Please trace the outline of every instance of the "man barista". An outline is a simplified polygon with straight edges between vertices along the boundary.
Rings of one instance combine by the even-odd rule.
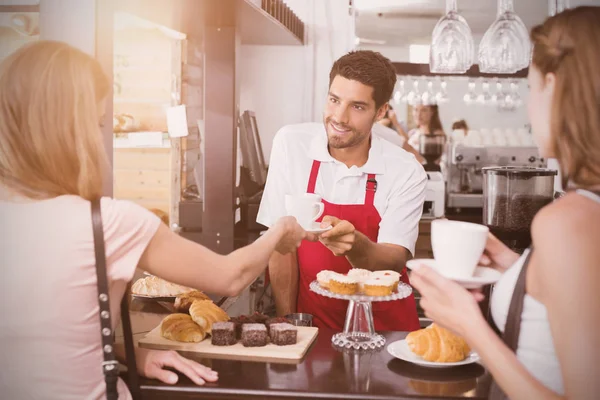
[[[285,256],[274,254],[269,263],[269,272],[278,314],[283,315],[295,311],[313,314],[315,326],[342,329],[348,302],[324,297],[310,291],[309,285],[320,271],[326,269],[346,274],[352,267],[373,270],[394,270],[402,273],[401,281],[408,283],[405,264],[414,252],[423,205],[427,176],[413,155],[371,133],[373,125],[385,115],[396,80],[394,68],[390,61],[378,53],[370,51],[353,51],[338,59],[331,68],[329,89],[323,115],[323,123],[308,123],[283,127],[274,138],[267,181],[257,219],[263,225],[270,226],[285,213],[285,194],[316,193],[322,197],[325,207],[322,226],[332,224],[332,229],[320,235],[317,241],[304,241],[296,253]],[[389,302],[372,303],[376,330],[410,331],[420,328],[413,295],[405,299]]]

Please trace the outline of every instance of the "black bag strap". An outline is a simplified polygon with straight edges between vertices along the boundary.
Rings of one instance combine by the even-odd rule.
[[[117,382],[119,375],[119,365],[114,353],[114,333],[112,329],[106,259],[104,236],[100,203],[100,199],[96,199],[91,202],[91,207],[97,282],[98,300],[100,315],[102,348],[104,359],[102,367],[105,378],[107,400],[118,400]],[[129,316],[129,310],[126,291],[121,303],[122,322],[126,352],[129,382],[132,397],[136,400],[140,398],[139,385],[136,366],[132,331]]]
[[[513,352],[517,351],[521,325],[521,321],[526,291],[526,275],[532,254],[533,254],[533,248],[530,248],[518,277],[513,293],[502,338],[504,342]],[[489,400],[501,400],[508,399],[506,395],[493,379],[490,389]]]

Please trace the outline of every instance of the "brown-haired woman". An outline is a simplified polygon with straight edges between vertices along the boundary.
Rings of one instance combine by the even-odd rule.
[[[559,161],[563,178],[570,190],[567,195],[542,209],[535,218],[531,228],[533,245],[521,258],[492,236],[488,240],[485,256],[489,264],[505,273],[494,289],[491,306],[494,321],[502,332],[508,323],[521,328],[516,343],[516,354],[494,333],[483,318],[476,301],[483,297],[480,293],[473,294],[427,268],[421,268],[412,275],[412,283],[423,296],[421,304],[429,317],[463,336],[479,354],[496,381],[491,398],[503,398],[502,390],[511,399],[597,399],[600,392],[600,339],[600,303],[597,292],[600,276],[600,140],[600,13],[600,7],[578,7],[553,16],[532,30],[531,36],[534,46],[532,62],[529,71],[530,96],[528,110],[533,132],[543,157],[556,157]],[[526,287],[520,324],[516,318],[507,321],[509,305],[520,274]]]
[[[17,51],[0,64],[0,253],[2,267],[0,313],[1,364],[5,366],[0,379],[0,392],[3,398],[101,399],[105,397],[106,387],[102,371],[103,351],[111,351],[102,347],[90,201],[101,198],[106,160],[99,123],[104,110],[104,99],[110,92],[110,84],[97,61],[84,53],[61,42],[39,41]],[[265,269],[269,258],[274,251],[285,253],[296,250],[306,233],[291,217],[280,218],[257,242],[227,255],[219,255],[174,233],[147,209],[131,202],[102,198],[101,205],[105,242],[113,331],[119,319],[119,304],[137,267],[175,283],[222,295],[237,295]],[[178,379],[177,374],[164,368],[170,367],[186,375],[197,384],[218,380],[215,372],[174,352],[136,349],[137,370],[145,376],[174,384]],[[118,380],[119,399],[131,398],[124,381]]]
[[[414,148],[418,149],[419,145],[419,139],[420,135],[444,135],[443,129],[439,114],[439,109],[437,105],[425,105],[419,104],[413,107],[413,119],[417,127],[409,131],[409,142]]]

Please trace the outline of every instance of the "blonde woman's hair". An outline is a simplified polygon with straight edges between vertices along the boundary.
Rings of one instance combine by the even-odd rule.
[[[555,89],[551,109],[551,142],[552,150],[561,165],[561,174],[563,178],[563,187],[567,187],[567,182],[583,187],[600,184],[600,21],[600,7],[578,7],[573,9],[569,9],[548,19],[543,24],[532,28],[531,36],[534,47],[532,62],[543,74],[553,73],[556,77]]]
[[[107,160],[100,127],[100,104],[110,91],[109,81],[96,60],[83,52],[64,43],[51,41],[39,41],[19,49],[0,64],[0,177],[2,184],[16,192],[32,199],[45,199],[67,194],[80,196],[89,200],[100,197],[102,193],[103,173]]]

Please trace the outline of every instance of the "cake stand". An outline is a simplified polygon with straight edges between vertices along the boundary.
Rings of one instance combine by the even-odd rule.
[[[352,295],[345,295],[334,293],[320,286],[317,281],[312,281],[309,287],[312,291],[322,296],[336,299],[349,301],[345,321],[343,332],[337,333],[332,337],[332,343],[336,346],[349,349],[374,349],[383,347],[385,344],[385,338],[381,335],[375,332],[373,315],[372,310],[372,302],[392,301],[406,298],[412,294],[412,290],[411,286],[403,282],[399,282],[397,291],[387,296],[369,296],[360,294]]]

